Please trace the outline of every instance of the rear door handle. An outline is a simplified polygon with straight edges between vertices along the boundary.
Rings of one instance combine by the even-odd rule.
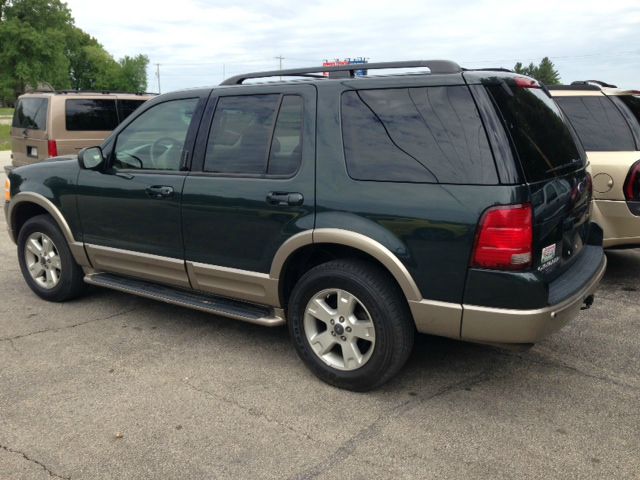
[[[150,186],[145,189],[145,191],[149,197],[158,199],[163,198],[171,197],[173,195],[174,191],[173,187],[169,186]]]
[[[267,203],[271,205],[284,206],[300,206],[304,203],[304,198],[302,194],[297,192],[268,192],[266,199]]]

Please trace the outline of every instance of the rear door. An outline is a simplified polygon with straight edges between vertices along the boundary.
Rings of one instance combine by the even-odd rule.
[[[48,140],[47,124],[49,105],[49,97],[41,96],[43,97],[25,97],[18,99],[14,113],[11,131],[13,162],[13,166],[21,166],[37,162],[47,158],[48,149],[47,138]]]
[[[580,254],[587,241],[589,230],[589,207],[591,196],[591,181],[586,169],[586,156],[577,137],[560,110],[546,91],[528,82],[515,82],[513,78],[506,77],[485,87],[502,117],[525,179],[529,187],[534,214],[534,248],[533,267],[543,273],[551,273],[555,276],[566,270]]]
[[[310,85],[252,86],[250,90],[233,88],[215,90],[208,104],[205,119],[199,132],[192,171],[185,183],[182,204],[182,213],[186,260],[191,282],[195,288],[233,297],[245,290],[241,297],[252,301],[268,303],[262,290],[244,284],[243,288],[238,278],[267,275],[276,250],[288,239],[299,232],[313,228],[315,199],[314,182],[316,89]],[[229,268],[241,270],[236,283],[228,281]]]

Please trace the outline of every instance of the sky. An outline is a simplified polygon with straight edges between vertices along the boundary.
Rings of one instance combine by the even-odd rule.
[[[422,0],[366,1],[338,0],[282,0],[252,1],[184,0],[159,2],[155,0],[109,0],[109,9],[88,0],[66,0],[78,26],[93,36],[116,58],[143,53],[149,56],[148,91],[159,91],[155,64],[159,64],[161,93],[184,88],[217,85],[225,77],[244,72],[278,69],[281,55],[283,68],[290,68],[320,65],[324,59],[366,57],[370,62],[406,60],[449,59],[469,68],[496,67],[512,68],[516,61],[537,63],[545,56],[552,58],[565,84],[575,80],[597,79],[626,88],[640,89],[640,0],[618,0],[614,2],[563,0],[550,1],[456,0],[440,1]]]

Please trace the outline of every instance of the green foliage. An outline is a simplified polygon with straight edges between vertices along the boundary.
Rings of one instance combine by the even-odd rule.
[[[11,135],[10,137],[11,125],[0,125],[0,151],[5,150],[11,150]]]
[[[516,63],[513,70],[517,73],[529,76],[547,85],[554,85],[560,83],[560,76],[553,63],[548,57],[544,57],[538,66],[531,62],[527,67],[523,66],[521,62]]]
[[[70,11],[64,2],[57,0],[0,0],[0,96],[0,100],[10,104],[29,87],[35,88],[46,81],[56,89],[111,90],[138,92],[145,91],[147,86],[146,73],[148,58],[143,55],[132,57],[126,56],[118,62],[109,54],[97,40],[75,26]]]

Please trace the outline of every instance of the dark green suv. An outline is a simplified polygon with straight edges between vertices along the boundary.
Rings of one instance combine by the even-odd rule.
[[[218,87],[169,93],[149,101],[118,127],[102,146],[84,150],[76,160],[60,159],[15,169],[8,178],[5,212],[25,280],[36,294],[47,300],[64,301],[80,295],[86,282],[266,326],[288,325],[294,345],[307,366],[323,380],[345,389],[366,390],[382,384],[399,371],[412,350],[414,331],[489,344],[530,344],[564,325],[585,303],[588,307],[605,268],[601,230],[589,221],[591,181],[585,167],[585,155],[564,117],[543,87],[528,78],[501,71],[468,71],[447,60],[368,64],[368,73],[384,68],[422,68],[421,73],[354,77],[354,65],[257,73],[231,78]],[[300,80],[245,84],[245,80],[275,76]]]

